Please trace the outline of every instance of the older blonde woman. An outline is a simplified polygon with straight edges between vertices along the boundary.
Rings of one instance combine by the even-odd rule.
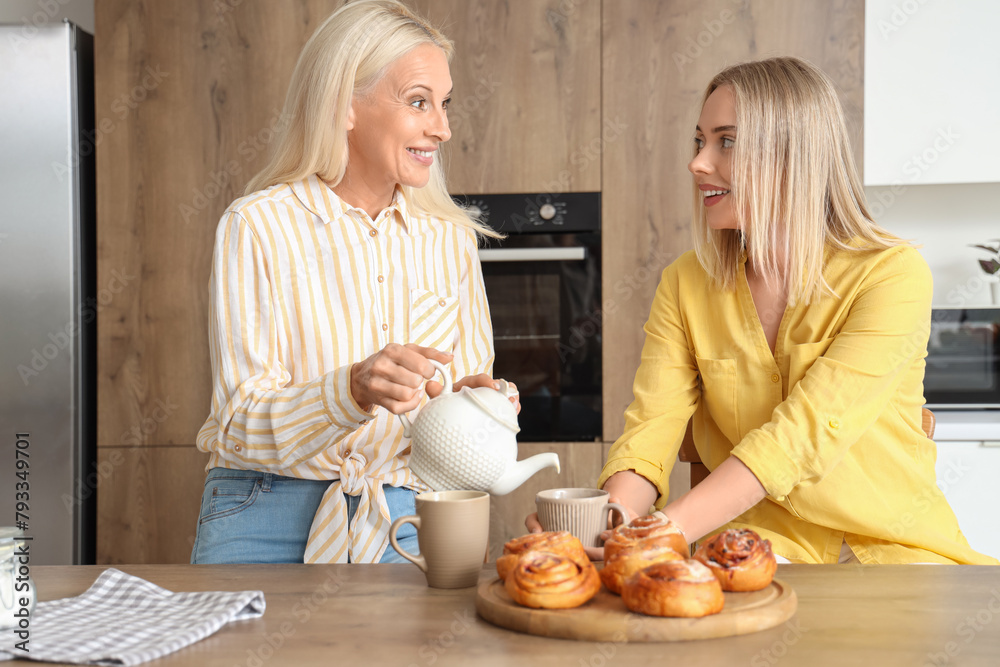
[[[477,251],[477,234],[496,236],[451,201],[445,186],[438,149],[451,137],[446,111],[453,86],[448,67],[453,45],[428,22],[393,0],[349,2],[326,20],[306,44],[291,78],[284,111],[287,122],[271,161],[224,214],[218,229],[211,282],[210,338],[214,388],[210,415],[198,435],[198,448],[211,454],[192,562],[388,562],[399,557],[386,543],[391,520],[414,511],[413,493],[425,488],[408,467],[408,442],[395,415],[416,408],[424,398],[423,383],[434,375],[430,358],[449,365],[458,387],[492,385],[492,330]],[[415,532],[400,530],[401,543],[416,554]],[[430,381],[426,391],[435,396],[442,386]]]
[[[803,563],[996,562],[971,550],[935,480],[935,445],[921,429],[922,383],[931,310],[931,275],[918,251],[878,226],[871,217],[854,163],[838,98],[828,78],[816,68],[796,58],[778,58],[733,66],[719,73],[708,86],[694,135],[694,248],[664,270],[645,329],[646,337],[624,432],[610,451],[598,484],[638,515],[654,505],[681,527],[690,543],[721,528],[751,528],[772,542],[774,552],[784,560]],[[713,472],[691,491],[667,505],[669,475],[689,420],[700,457]]]

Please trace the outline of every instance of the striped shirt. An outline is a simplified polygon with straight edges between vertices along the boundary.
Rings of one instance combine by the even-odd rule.
[[[316,175],[301,181],[273,186],[235,201],[225,212],[217,230],[210,287],[209,333],[213,378],[212,412],[197,436],[197,448],[212,455],[207,466],[253,470],[312,480],[332,480],[313,520],[304,561],[308,562],[378,562],[387,545],[390,517],[383,491],[383,484],[421,490],[428,488],[408,469],[409,445],[398,418],[379,406],[365,413],[350,392],[350,368],[391,343],[413,343],[453,353],[452,379],[493,370],[492,329],[474,232],[444,220],[409,213],[402,190],[397,188],[393,201],[373,222],[366,212],[343,201]],[[344,494],[361,497],[350,527]]]

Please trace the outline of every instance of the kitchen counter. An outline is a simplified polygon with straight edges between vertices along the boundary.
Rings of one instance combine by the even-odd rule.
[[[416,566],[402,565],[283,565],[255,566],[134,565],[117,568],[174,591],[263,590],[268,608],[262,618],[229,624],[210,637],[153,663],[158,666],[242,667],[319,664],[421,666],[549,665],[553,666],[646,665],[809,665],[815,667],[878,663],[879,667],[926,665],[995,665],[1000,651],[1000,566],[943,566],[779,565],[777,576],[797,590],[799,610],[791,620],[773,629],[736,637],[673,643],[630,644],[585,642],[529,636],[496,627],[475,616],[475,589],[445,590],[429,589]],[[42,601],[83,593],[105,567],[99,566],[40,566],[31,569]],[[496,577],[492,566],[485,566],[480,581]]]

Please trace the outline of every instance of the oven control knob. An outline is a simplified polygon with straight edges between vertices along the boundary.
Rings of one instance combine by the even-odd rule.
[[[539,212],[540,217],[545,220],[550,220],[555,217],[557,212],[556,207],[549,203],[546,203],[540,207]]]

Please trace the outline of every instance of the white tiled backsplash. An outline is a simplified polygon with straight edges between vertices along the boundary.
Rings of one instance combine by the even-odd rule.
[[[988,255],[968,245],[1000,238],[1000,183],[951,185],[897,185],[893,187],[868,187],[866,192],[875,220],[888,230],[921,246],[920,251],[930,266],[934,279],[934,307],[979,306],[991,304],[989,280],[976,261]]]

